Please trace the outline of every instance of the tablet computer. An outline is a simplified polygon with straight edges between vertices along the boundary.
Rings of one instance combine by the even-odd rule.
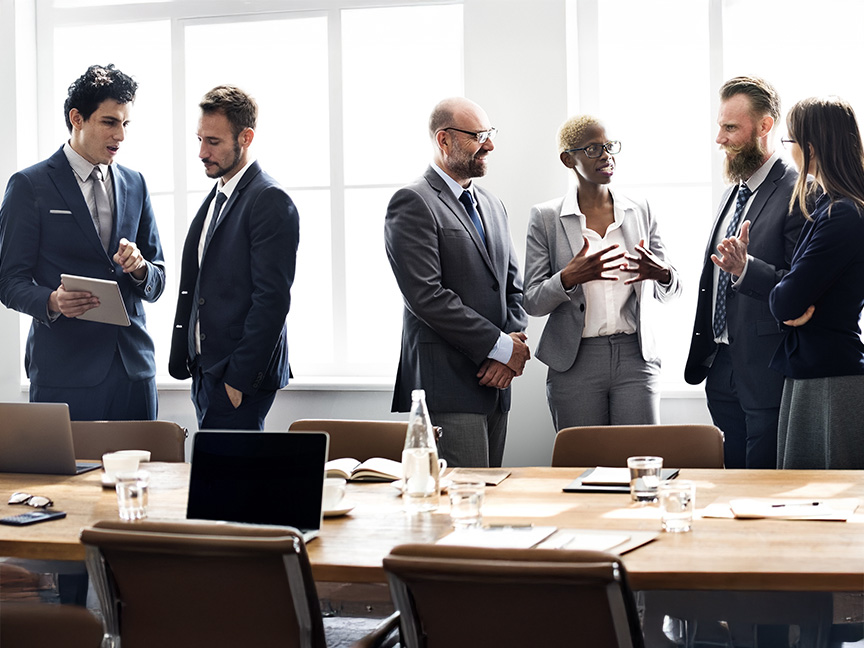
[[[78,316],[77,319],[99,322],[121,326],[129,326],[130,322],[117,281],[105,280],[66,274],[61,274],[61,281],[66,291],[86,291],[96,296],[100,301],[100,305]]]

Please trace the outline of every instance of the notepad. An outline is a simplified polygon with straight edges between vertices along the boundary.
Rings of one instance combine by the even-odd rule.
[[[729,505],[735,518],[743,518],[747,519],[764,518],[795,520],[847,521],[857,509],[860,501],[856,498],[806,499],[800,498],[741,498],[730,500]]]
[[[588,485],[630,485],[630,472],[629,468],[607,467],[598,466],[588,474],[582,477],[582,483]]]
[[[512,526],[502,525],[460,530],[456,530],[438,540],[435,544],[454,546],[461,546],[495,548],[531,548],[544,540],[557,530],[557,527],[545,526]]]
[[[325,465],[326,477],[337,477],[354,481],[392,481],[402,478],[402,466],[400,462],[380,457],[374,457],[362,462],[352,458],[341,458],[328,461]]]
[[[512,473],[507,470],[477,469],[455,468],[450,472],[449,477],[455,482],[482,482],[489,486],[497,486]]]

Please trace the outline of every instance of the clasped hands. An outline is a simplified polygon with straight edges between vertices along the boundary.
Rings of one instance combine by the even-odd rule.
[[[577,285],[595,280],[618,281],[619,277],[604,275],[605,272],[617,269],[635,276],[624,282],[627,285],[647,280],[654,280],[665,284],[671,280],[671,270],[659,258],[646,248],[644,239],[635,247],[636,255],[629,253],[625,250],[615,252],[604,258],[604,256],[617,249],[618,245],[614,244],[594,253],[588,254],[588,240],[583,235],[583,247],[570,261],[561,272],[561,280],[566,291]]]
[[[513,340],[513,348],[510,359],[506,364],[489,358],[485,359],[480,366],[477,376],[480,380],[480,385],[501,389],[507,389],[514,377],[522,375],[525,363],[531,358],[530,349],[526,343],[527,337],[522,331],[508,334]]]
[[[66,291],[62,284],[49,295],[48,308],[51,313],[59,313],[68,318],[75,318],[100,305],[99,298],[86,291]],[[136,244],[124,238],[120,238],[118,250],[113,256],[113,261],[120,266],[123,272],[131,275],[140,281],[146,277],[146,262]]]

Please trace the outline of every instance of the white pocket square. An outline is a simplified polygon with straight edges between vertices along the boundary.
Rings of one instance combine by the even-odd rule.
[[[48,211],[51,214],[64,214],[71,215],[72,213],[70,210],[52,209]]]

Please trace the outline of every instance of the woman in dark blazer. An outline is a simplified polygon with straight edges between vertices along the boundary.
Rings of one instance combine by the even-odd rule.
[[[562,164],[574,174],[576,182],[567,195],[532,207],[528,229],[524,305],[529,315],[549,317],[535,354],[548,367],[547,396],[556,431],[570,426],[624,424],[654,424],[659,420],[659,361],[652,336],[643,316],[645,303],[653,297],[663,303],[681,293],[677,271],[668,263],[654,216],[646,202],[631,199],[609,189],[615,168],[615,155],[621,150],[621,142],[608,140],[604,126],[595,118],[581,115],[564,122],[558,133],[559,156]]]
[[[864,301],[864,150],[854,111],[848,103],[835,97],[805,99],[794,105],[787,116],[788,139],[784,139],[800,172],[793,198],[807,219],[794,253],[790,270],[772,291],[769,303],[773,315],[786,325],[785,337],[771,364],[786,375],[778,431],[778,468],[825,468],[864,469],[864,429],[859,408],[864,399],[864,350],[859,323]],[[808,193],[822,191],[815,204],[807,200]],[[807,175],[815,180],[808,189]]]

